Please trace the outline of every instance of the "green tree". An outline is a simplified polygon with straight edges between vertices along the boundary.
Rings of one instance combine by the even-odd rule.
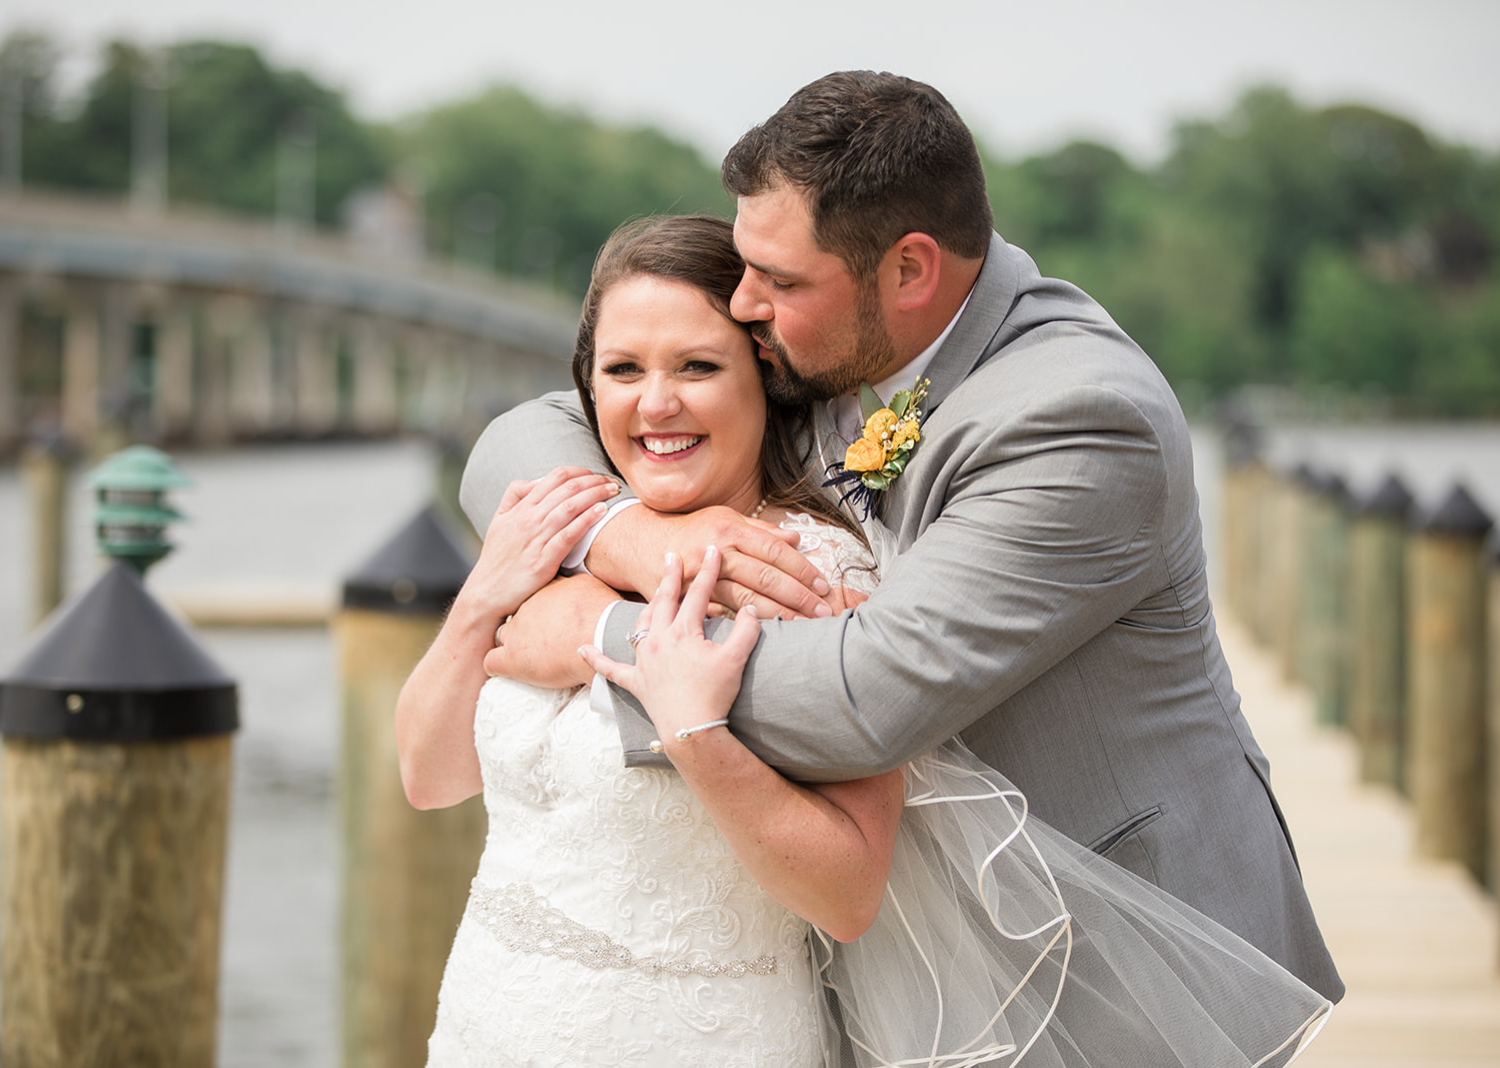
[[[277,210],[278,166],[284,166],[288,143],[301,134],[311,165],[305,169],[314,182],[312,202],[318,224],[336,225],[345,199],[358,187],[383,180],[389,170],[380,133],[353,117],[340,95],[299,71],[274,69],[250,46],[212,42],[178,43],[157,56],[125,40],[105,45],[99,68],[75,105],[47,98],[47,132],[34,152],[28,142],[26,180],[35,184],[116,194],[130,187],[136,105],[144,79],[164,77],[167,119],[168,197],[174,202],[198,203],[250,214],[269,214]]]
[[[718,184],[717,171],[692,148],[650,128],[611,128],[574,111],[550,108],[516,88],[500,86],[414,117],[402,125],[399,141],[403,154],[414,162],[426,194],[429,243],[436,251],[484,266],[545,280],[577,293],[585,289],[594,254],[609,232],[628,218],[659,212],[705,212],[726,216],[731,206]]]

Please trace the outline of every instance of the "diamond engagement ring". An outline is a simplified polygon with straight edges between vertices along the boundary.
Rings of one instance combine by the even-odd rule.
[[[637,647],[639,643],[648,636],[649,631],[645,629],[641,629],[633,632],[627,636],[627,641],[633,649]]]

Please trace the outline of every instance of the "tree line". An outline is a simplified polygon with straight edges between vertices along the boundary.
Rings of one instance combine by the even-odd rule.
[[[1221,398],[1240,386],[1262,384],[1357,397],[1399,415],[1500,415],[1500,156],[1441,142],[1405,118],[1361,105],[1309,107],[1278,87],[1249,89],[1222,115],[1179,122],[1164,160],[1141,167],[1107,144],[1079,140],[1021,160],[985,155],[998,230],[1033,254],[1044,273],[1073,280],[1101,300],[1188,398]],[[0,170],[12,183],[115,195],[128,191],[139,166],[144,113],[159,108],[166,199],[258,216],[300,214],[304,223],[336,229],[353,194],[381,186],[408,189],[419,202],[426,253],[582,293],[594,252],[613,227],[628,217],[659,212],[733,213],[712,160],[655,128],[612,125],[501,84],[386,124],[359,118],[338,91],[305,72],[276,66],[250,45],[192,40],[153,50],[122,40],[105,44],[88,84],[70,95],[60,90],[61,49],[43,33],[15,33],[0,45],[0,127],[6,154]]]

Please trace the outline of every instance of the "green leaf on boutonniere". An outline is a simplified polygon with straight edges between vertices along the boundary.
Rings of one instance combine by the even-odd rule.
[[[873,414],[885,407],[885,406],[871,386],[866,383],[861,383],[860,390],[860,403],[863,420],[867,422]]]
[[[912,399],[912,391],[903,389],[897,392],[893,397],[889,407],[898,420],[905,416]]]

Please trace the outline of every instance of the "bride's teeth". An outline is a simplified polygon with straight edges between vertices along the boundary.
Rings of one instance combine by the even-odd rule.
[[[702,440],[701,436],[668,442],[652,439],[643,439],[642,444],[649,451],[657,455],[666,455],[682,451],[696,445]]]

